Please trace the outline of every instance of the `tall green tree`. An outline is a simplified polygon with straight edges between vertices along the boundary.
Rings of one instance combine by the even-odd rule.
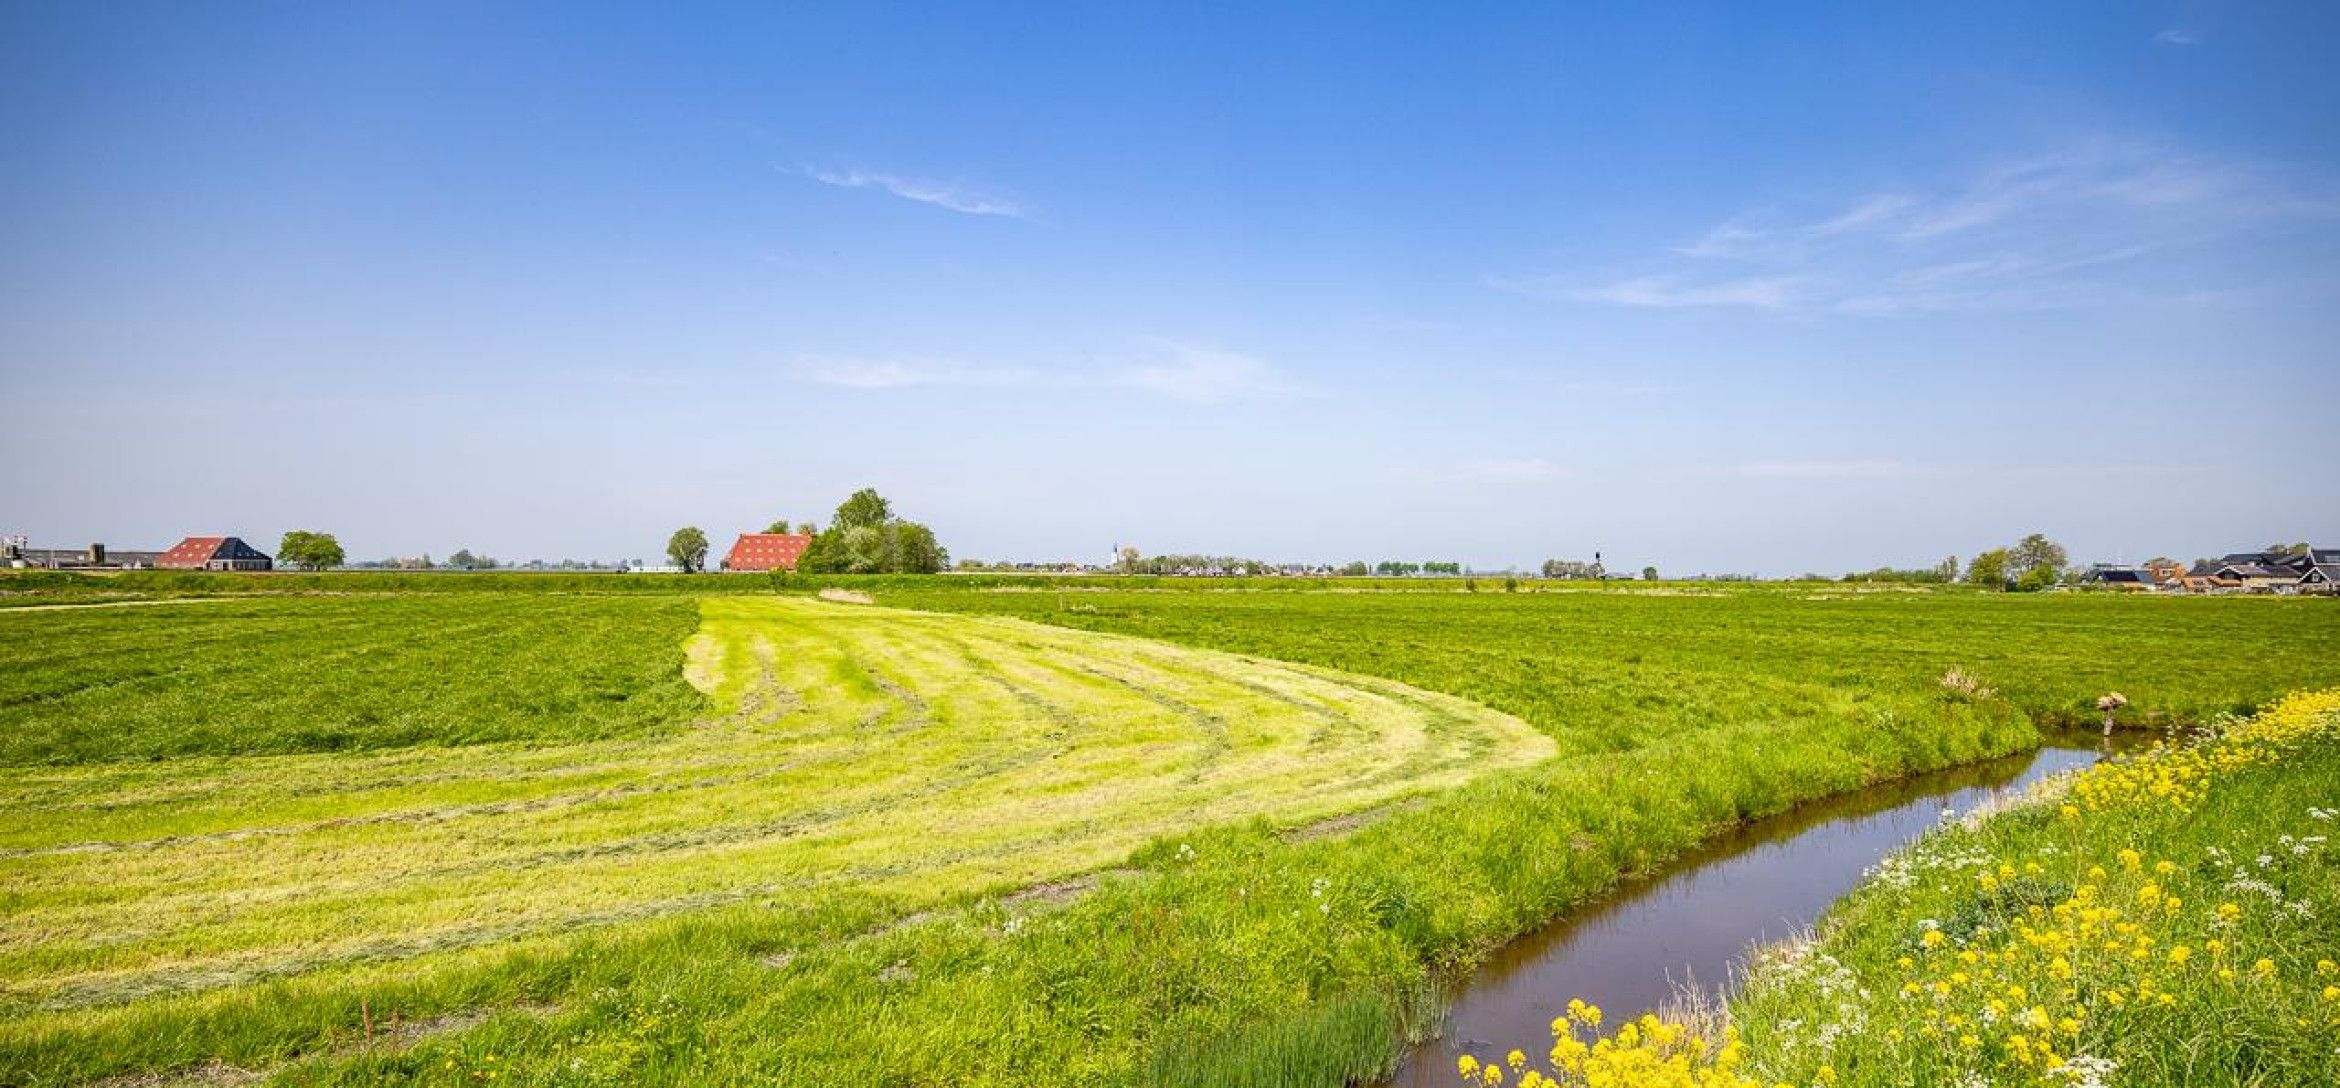
[[[1974,556],[1968,566],[1965,580],[1969,583],[1991,590],[2005,590],[2009,583],[2010,552],[2007,548],[1989,550]]]
[[[937,573],[948,565],[948,556],[930,528],[920,523],[898,520],[888,525],[888,550],[890,571],[898,573]]]
[[[2044,567],[2053,573],[2061,570],[2068,563],[2068,556],[2064,548],[2038,532],[2025,536],[2009,551],[2008,574],[2019,579],[2033,571]]]
[[[346,558],[343,548],[332,534],[294,529],[284,534],[277,551],[276,560],[313,571],[341,565]]]
[[[832,528],[850,529],[858,527],[878,527],[893,519],[891,504],[873,489],[865,488],[855,492],[839,506],[832,520]]]
[[[703,530],[693,525],[678,530],[671,536],[666,549],[668,557],[688,574],[702,571],[709,548],[708,540]]]

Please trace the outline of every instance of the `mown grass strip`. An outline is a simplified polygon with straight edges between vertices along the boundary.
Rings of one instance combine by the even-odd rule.
[[[269,755],[43,768],[0,787],[0,977],[0,1069],[105,1071],[110,1025],[152,1023],[132,1010],[206,1009],[215,990],[272,991],[299,1005],[326,1000],[303,980],[370,977],[370,964],[401,960],[417,973],[517,972],[499,984],[537,993],[528,971],[493,958],[501,945],[587,950],[559,935],[686,914],[760,935],[773,930],[756,912],[844,897],[903,914],[1094,870],[1179,827],[1266,817],[1297,824],[1548,757],[1551,742],[1516,719],[1458,703],[1440,708],[1458,745],[1419,723],[1434,696],[1404,700],[1327,672],[1019,623],[768,597],[705,600],[691,667],[715,703],[699,725],[577,743],[481,744],[364,753]],[[222,1049],[179,1054],[242,1063],[318,1042],[259,1030]],[[249,618],[271,631],[305,608],[337,630],[349,604],[271,601]],[[1352,741],[1329,751],[1316,744],[1327,711],[1354,722]],[[443,1016],[444,1007],[381,996],[385,1014]],[[453,626],[477,630],[504,614],[491,599]],[[216,1046],[220,1037],[181,1021],[176,1038]],[[417,985],[410,994],[461,992],[451,983]]]

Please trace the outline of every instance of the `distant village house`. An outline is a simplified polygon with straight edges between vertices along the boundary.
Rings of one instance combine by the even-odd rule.
[[[2110,588],[2137,591],[2151,591],[2161,586],[2155,572],[2147,568],[2108,564],[2097,564],[2083,574],[2081,580],[2082,584]]]
[[[2303,552],[2271,551],[2229,554],[2218,560],[2199,563],[2182,579],[2186,589],[2205,592],[2333,593],[2340,584],[2340,549],[2310,548]]]

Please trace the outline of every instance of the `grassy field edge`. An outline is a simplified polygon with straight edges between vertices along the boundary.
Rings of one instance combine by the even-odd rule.
[[[1603,1033],[1598,1009],[1557,1024],[1549,1057],[1474,1055],[1480,1082],[1496,1083],[1486,1064],[1502,1065],[1519,1085],[1754,1088],[1770,1085],[1992,1085],[2087,1088],[2116,1084],[2235,1086],[2323,1085],[2340,1081],[2340,935],[2327,920],[2340,909],[2340,866],[2328,840],[2340,818],[2340,689],[2294,693],[2248,719],[2215,724],[2192,739],[2048,781],[2030,795],[1944,825],[1885,860],[1808,935],[1761,951],[1742,990],[1723,1007],[1692,1004],[1689,1017],[1647,1017]]]

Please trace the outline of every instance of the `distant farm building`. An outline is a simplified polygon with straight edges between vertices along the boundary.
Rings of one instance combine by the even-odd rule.
[[[159,569],[222,571],[266,571],[272,568],[271,557],[251,547],[239,538],[230,536],[197,536],[186,538],[160,556],[153,564]]]
[[[2145,568],[2106,564],[2098,564],[2084,573],[2081,580],[2083,584],[2131,590],[2152,590],[2157,586],[2158,580],[2154,572]]]
[[[808,534],[792,533],[742,533],[722,563],[725,570],[737,572],[764,572],[777,569],[793,571],[813,538]]]
[[[2181,581],[2186,590],[2216,592],[2332,593],[2340,577],[2340,550],[2311,548],[2304,551],[2272,550],[2261,552],[2232,553],[2218,560],[2199,562]]]
[[[5,561],[8,566],[66,570],[122,570],[147,568],[155,565],[162,553],[153,551],[115,551],[100,543],[93,543],[84,548],[33,548],[13,539],[5,545]]]

